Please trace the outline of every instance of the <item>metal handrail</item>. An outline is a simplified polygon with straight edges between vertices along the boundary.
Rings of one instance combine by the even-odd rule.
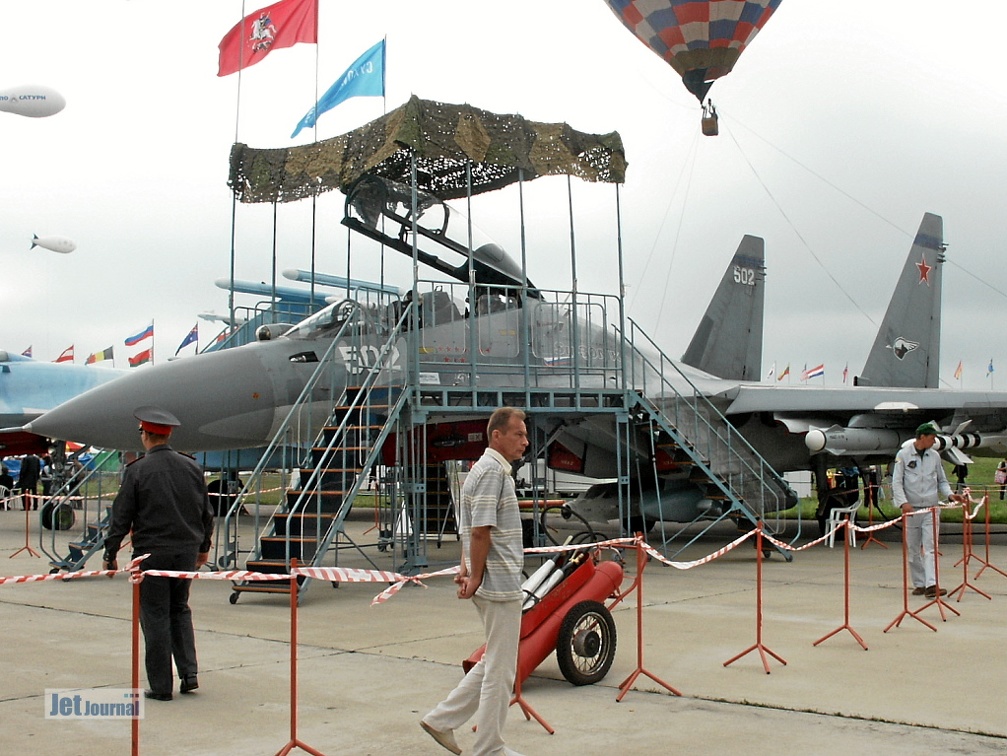
[[[344,321],[333,338],[314,371],[297,397],[259,461],[226,513],[222,530],[226,536],[216,538],[215,561],[219,567],[231,567],[230,559],[221,564],[220,553],[222,548],[226,549],[232,541],[237,542],[237,519],[244,506],[246,499],[254,495],[259,496],[261,492],[261,478],[274,453],[279,449],[284,460],[283,469],[287,469],[286,463],[289,459],[290,445],[297,447],[297,441],[311,433],[310,425],[303,434],[298,426],[301,420],[301,412],[307,406],[310,413],[310,399],[315,388],[326,373],[337,347],[338,342],[357,325],[357,317],[361,311],[360,304],[347,299],[350,304]],[[256,505],[253,529],[258,533],[261,515]],[[296,430],[296,441],[291,445],[290,437]],[[237,548],[234,557],[237,562]]]
[[[706,463],[713,459],[713,447],[718,444],[734,460],[757,481],[771,480],[783,491],[783,495],[774,492],[771,511],[779,512],[789,485],[765,460],[740,432],[729,423],[716,406],[632,319],[627,319],[630,327],[629,343],[632,351],[630,383],[662,418],[667,419],[674,430],[679,431],[688,443],[700,453],[706,453]],[[766,497],[770,492],[765,485],[760,485],[759,507],[755,507],[734,483],[735,473],[728,473],[725,480],[713,470],[710,479],[726,492],[745,502],[759,520],[763,520],[768,509]],[[691,410],[687,418],[674,406],[674,414],[669,414],[668,404],[657,399],[662,393],[689,406]],[[674,372],[691,390],[691,396],[685,395],[667,376],[667,372]],[[654,395],[647,386],[648,372],[652,372],[659,379],[661,391]],[[637,345],[638,339],[658,356],[658,365]],[[723,422],[717,425],[710,422],[709,417],[721,418]],[[705,435],[706,443],[702,444],[701,438]],[[640,362],[639,376],[635,373]]]

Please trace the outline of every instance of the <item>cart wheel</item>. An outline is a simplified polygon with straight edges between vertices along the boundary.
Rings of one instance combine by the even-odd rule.
[[[229,601],[232,605],[236,604],[239,598],[239,593],[235,591],[229,596]]]
[[[563,676],[571,683],[578,686],[596,683],[605,677],[613,663],[616,647],[616,628],[612,615],[604,605],[595,601],[588,600],[576,604],[563,619],[558,635],[556,651],[558,663]]]

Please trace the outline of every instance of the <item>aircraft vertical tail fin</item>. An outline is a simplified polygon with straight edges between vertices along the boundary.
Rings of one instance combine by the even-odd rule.
[[[919,388],[939,388],[939,378],[942,272],[944,259],[943,222],[941,216],[925,213],[875,341],[861,375],[854,380],[855,385]]]
[[[762,238],[745,234],[698,326],[691,342],[681,361],[722,379],[757,381],[761,379],[763,339],[765,260],[765,244]]]

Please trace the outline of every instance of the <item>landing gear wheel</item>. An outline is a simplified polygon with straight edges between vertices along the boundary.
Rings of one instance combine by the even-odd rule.
[[[612,615],[602,603],[588,600],[578,603],[568,612],[561,625],[558,636],[556,649],[557,659],[561,673],[571,684],[579,686],[593,684],[604,678],[613,663],[616,649],[616,628]]]

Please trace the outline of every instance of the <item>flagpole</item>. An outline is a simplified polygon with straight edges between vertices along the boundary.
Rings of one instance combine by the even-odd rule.
[[[310,271],[309,306],[313,314],[315,306],[316,251],[317,197],[317,185],[312,193],[311,228]],[[319,97],[319,82],[320,44],[317,39],[317,35],[319,24],[320,4],[316,3],[315,8],[316,49],[315,62],[314,99],[316,111],[313,127],[313,142],[318,143],[318,130],[317,105]]]
[[[230,247],[229,307],[229,325],[232,331],[235,327],[235,306],[234,302],[235,284],[236,228],[237,186],[232,191],[232,202]],[[239,140],[240,100],[242,77],[242,70],[244,66],[244,44],[239,46],[239,62],[235,110],[235,126],[233,143],[237,144]],[[241,1],[240,33],[244,33],[245,0]]]

